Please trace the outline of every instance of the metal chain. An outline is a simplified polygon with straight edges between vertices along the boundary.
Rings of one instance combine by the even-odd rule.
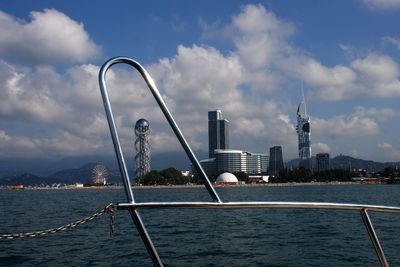
[[[110,203],[100,211],[95,213],[92,215],[71,223],[62,226],[41,231],[23,233],[11,234],[4,234],[0,235],[0,240],[11,240],[25,238],[31,238],[43,236],[48,234],[53,233],[64,231],[78,226],[93,220],[105,214],[110,214],[110,237],[114,237],[114,225],[115,219],[114,204]]]
[[[115,215],[114,206],[113,204],[109,204],[109,205],[105,207],[106,211],[106,213],[110,215],[110,238],[112,238],[114,237],[115,227]]]

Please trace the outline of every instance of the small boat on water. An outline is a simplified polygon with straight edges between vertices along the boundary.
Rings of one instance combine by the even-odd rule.
[[[9,189],[20,190],[25,189],[24,185],[11,185],[7,186],[2,187],[5,189]]]

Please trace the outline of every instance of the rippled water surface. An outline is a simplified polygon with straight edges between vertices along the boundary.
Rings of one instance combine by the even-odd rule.
[[[379,266],[379,262],[367,235],[358,211],[312,210],[240,209],[234,210],[170,209],[168,210],[141,210],[140,213],[150,235],[162,259],[166,266]],[[0,266],[152,266],[147,254],[127,211],[117,211],[115,238],[109,239],[109,218],[105,216],[74,229],[40,238],[10,241],[0,241]],[[109,203],[123,201],[125,197],[123,190],[111,189],[85,189],[83,190],[0,190],[0,234],[33,231],[59,226],[94,213]],[[337,185],[333,186],[302,186],[238,188],[217,188],[218,193],[224,201],[308,201],[341,202],[400,206],[400,185]],[[400,266],[400,214],[384,214],[371,212],[370,215],[391,266]],[[205,189],[199,188],[172,189],[143,189],[135,191],[136,201],[210,201]]]

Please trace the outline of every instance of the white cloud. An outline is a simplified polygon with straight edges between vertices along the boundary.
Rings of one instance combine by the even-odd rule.
[[[399,49],[400,49],[400,39],[398,38],[387,36],[385,38],[384,36],[381,40],[384,42],[390,43],[392,44]]]
[[[296,30],[293,25],[280,19],[261,5],[247,5],[227,26],[215,24],[225,30],[224,34],[230,37],[236,48],[226,54],[213,47],[202,45],[178,46],[176,55],[162,59],[146,67],[154,79],[169,108],[193,149],[207,150],[207,111],[219,107],[230,122],[231,147],[264,153],[271,145],[284,145],[286,158],[295,157],[297,144],[294,123],[291,118],[294,114],[287,86],[295,80],[304,79],[314,97],[328,101],[335,101],[363,96],[391,97],[398,95],[397,88],[399,76],[397,63],[388,56],[372,53],[362,58],[357,58],[350,65],[340,64],[329,67],[291,45],[288,40]],[[20,155],[38,152],[55,154],[112,153],[111,142],[98,87],[97,78],[99,67],[91,64],[76,65],[61,73],[54,67],[22,67],[0,60],[0,117],[3,131],[0,131],[0,145],[4,151],[14,151]],[[119,132],[123,142],[131,152],[133,145],[133,123],[143,116],[151,122],[152,153],[181,149],[177,141],[141,77],[135,72],[129,69],[114,67],[108,72],[107,82]],[[336,116],[328,119],[316,118],[312,120],[312,131],[318,136],[338,137],[371,136],[382,132],[380,121],[397,116],[397,111],[388,108],[383,109],[356,107],[352,114]],[[10,121],[16,121],[37,129],[46,128],[51,129],[39,137],[33,137],[26,133],[11,134],[6,130]],[[85,33],[82,26],[57,11],[47,10],[34,16],[60,16]],[[317,141],[313,146],[314,151],[331,151],[328,144]],[[23,23],[13,18],[8,18],[18,29],[34,23],[36,18],[29,23]],[[19,47],[27,53],[37,53],[24,47]],[[68,51],[56,60],[63,61]]]
[[[378,148],[385,149],[391,149],[394,147],[390,144],[386,143],[380,143],[376,146],[378,146]]]
[[[324,66],[312,59],[305,60],[301,62],[295,59],[285,63],[293,69],[297,69],[299,76],[303,78],[309,85],[314,86],[314,98],[326,101],[338,101],[357,98],[372,98],[376,97],[383,98],[400,97],[400,80],[398,64],[389,56],[376,53],[369,53],[366,57],[354,59],[349,66],[343,66],[339,65],[332,68],[328,68]]]
[[[344,86],[347,84],[352,83],[356,78],[356,76],[352,69],[342,65],[338,65],[331,68],[324,66],[316,60],[308,56],[304,55],[294,55],[282,60],[280,63],[283,68],[297,75],[310,85],[320,87],[335,87]]]
[[[391,108],[384,108],[380,109],[374,108],[365,108],[360,106],[356,106],[358,107],[355,107],[355,115],[361,117],[368,117],[373,118],[379,121],[387,120],[388,119],[394,117],[398,115],[398,112],[397,112]]]
[[[326,135],[332,137],[349,137],[366,136],[379,134],[381,131],[378,121],[380,119],[379,114],[386,114],[389,110],[377,110],[375,109],[369,110],[362,108],[358,108],[353,114],[346,116],[336,116],[330,119],[325,119],[317,118],[313,119],[312,123],[314,132],[322,136]]]
[[[374,10],[375,9],[385,10],[387,9],[400,8],[400,0],[362,0],[363,3],[369,8]]]
[[[400,91],[399,68],[396,62],[390,57],[386,55],[382,55],[374,53],[371,53],[366,57],[362,59],[358,59],[352,62],[351,66],[359,73],[360,77],[359,84],[363,89],[363,94],[374,97],[387,98],[392,97],[396,97],[400,96]]]
[[[385,154],[386,156],[386,158],[394,159],[396,161],[400,160],[400,148],[396,148],[392,145],[388,143],[379,143],[377,146],[379,150]]]
[[[287,114],[281,112],[274,101],[264,101],[260,98],[244,94],[241,88],[243,80],[243,67],[235,55],[223,56],[216,48],[195,46],[189,47],[179,46],[177,54],[171,59],[166,58],[148,67],[170,109],[185,135],[194,149],[207,149],[207,111],[216,108],[221,108],[226,116],[231,121],[232,143],[249,135],[241,127],[242,122],[249,118],[254,118],[253,133],[258,147],[262,147],[262,153],[267,149],[267,143],[278,144],[289,139],[293,139],[286,151],[294,151],[289,146],[294,146],[295,140],[294,129]],[[35,144],[40,144],[50,150],[59,149],[60,153],[94,153],[100,151],[104,153],[111,153],[109,149],[110,140],[97,82],[98,66],[86,64],[69,68],[65,74],[60,74],[50,67],[18,68],[1,60],[0,84],[6,89],[1,91],[0,108],[0,117],[18,120],[35,127],[45,126],[58,130],[35,140]],[[133,122],[143,116],[151,122],[152,132],[152,148],[156,152],[180,149],[178,144],[156,103],[139,75],[132,75],[133,71],[116,67],[108,72],[107,81],[110,96],[118,128],[124,143],[130,146],[133,139]],[[70,150],[60,145],[56,146],[57,140],[68,146],[68,142],[73,142],[78,145],[70,144]],[[72,149],[82,145],[82,151]],[[52,146],[45,146],[46,142]]]
[[[282,52],[289,48],[285,40],[294,33],[294,27],[289,23],[279,19],[271,12],[267,10],[261,5],[247,5],[242,8],[241,13],[233,17],[232,24],[227,27],[228,31],[230,31],[234,42],[237,48],[236,54],[237,53],[243,65],[253,70],[271,64]]]
[[[370,52],[362,57],[357,55],[357,48],[350,45],[339,44],[339,46],[347,55],[351,55],[352,60],[351,64],[339,64],[331,66],[326,66],[306,52],[292,45],[289,39],[296,31],[294,24],[284,21],[271,12],[267,10],[261,5],[245,5],[239,14],[232,17],[231,23],[224,27],[220,23],[216,23],[209,27],[205,27],[203,22],[204,33],[209,38],[214,35],[209,32],[217,33],[220,26],[219,32],[224,32],[224,36],[229,36],[235,45],[236,50],[232,51],[231,56],[236,56],[242,67],[242,82],[249,86],[251,90],[256,90],[271,94],[292,80],[303,80],[312,93],[314,99],[326,101],[338,101],[357,98],[369,98],[373,97],[386,98],[400,96],[400,81],[397,63],[389,56],[374,52]],[[390,42],[399,41],[391,37]]]
[[[319,142],[317,143],[312,143],[311,145],[313,154],[322,153],[327,153],[331,151],[331,150],[330,146],[324,143]]]
[[[258,137],[264,135],[265,131],[265,126],[263,122],[259,119],[240,118],[236,123],[235,121],[236,127],[235,132],[241,135],[252,137]]]
[[[397,78],[399,73],[398,67],[395,61],[388,56],[384,55],[373,54],[369,54],[368,56],[362,59],[358,59],[352,62],[351,66],[356,70],[362,75],[364,76],[367,81],[374,82],[389,82]]]
[[[2,57],[11,58],[20,62],[37,63],[41,64],[46,63],[83,62],[100,54],[100,47],[93,42],[84,28],[84,25],[73,20],[64,14],[54,9],[46,9],[42,12],[38,12],[34,11],[30,13],[31,21],[27,22],[21,20],[1,11],[0,12],[0,54]]]

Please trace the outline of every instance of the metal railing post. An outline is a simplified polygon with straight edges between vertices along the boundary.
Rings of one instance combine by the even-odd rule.
[[[205,186],[213,201],[220,203],[222,202],[193,152],[171,114],[167,107],[152,78],[140,64],[132,59],[127,57],[116,57],[107,61],[102,67],[99,74],[99,82],[104,104],[106,108],[107,116],[112,134],[113,139],[117,141],[118,145],[116,146],[114,141],[114,146],[116,149],[118,160],[123,165],[125,165],[123,158],[120,152],[120,147],[111,109],[106,88],[105,79],[105,75],[108,69],[113,65],[122,63],[130,65],[139,71],[139,72],[144,79],[147,85],[174,132],[179,141],[193,165],[197,172],[200,176]],[[125,181],[123,185],[129,186],[130,190],[127,194],[133,195],[131,191],[130,181]],[[123,173],[124,180],[126,180],[125,176]],[[114,126],[111,129],[111,124]]]
[[[114,64],[119,63],[111,60],[104,64],[100,70],[99,75],[99,81],[100,89],[107,118],[111,134],[116,155],[118,162],[121,175],[123,180],[125,192],[128,200],[131,203],[135,203],[133,192],[125,162],[123,155],[117,130],[115,123],[113,114],[111,106],[105,81],[105,76],[108,69]],[[129,211],[141,238],[153,262],[154,266],[163,266],[162,262],[142,221],[138,212],[135,208],[130,208]]]
[[[373,244],[376,253],[379,259],[380,263],[382,267],[388,267],[389,265],[387,261],[382,248],[379,241],[371,221],[367,212],[367,208],[366,210],[365,208],[360,210],[361,216],[371,241]]]

